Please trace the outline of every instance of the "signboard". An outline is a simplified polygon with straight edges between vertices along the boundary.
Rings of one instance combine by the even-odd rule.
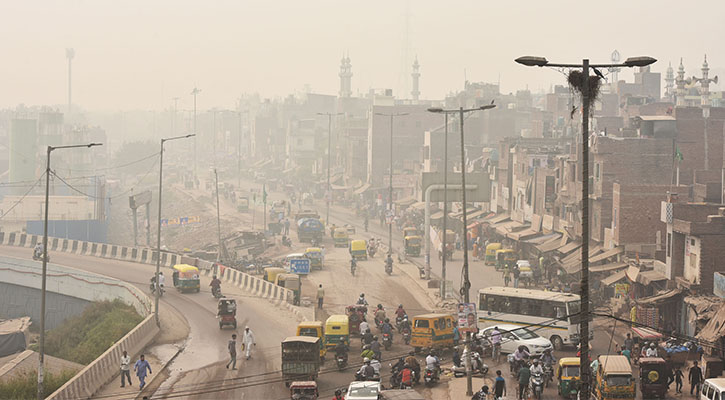
[[[719,272],[714,272],[713,290],[713,294],[721,298],[725,298],[725,275]]]
[[[185,216],[183,217],[176,217],[168,219],[162,219],[160,224],[164,227],[169,226],[176,226],[193,224],[197,224],[201,222],[200,217],[198,216]]]
[[[135,209],[143,205],[150,203],[152,199],[151,191],[148,190],[131,196],[129,196],[129,202],[130,208]]]
[[[310,260],[306,258],[301,258],[297,259],[290,259],[290,272],[302,275],[306,275],[310,273]]]
[[[460,333],[471,332],[477,332],[477,312],[475,303],[459,303],[458,308],[458,325]]]
[[[466,192],[467,202],[490,202],[491,181],[489,173],[466,173],[466,184],[467,188]],[[423,196],[427,188],[431,185],[443,185],[444,181],[443,177],[443,173],[421,173],[421,192]],[[448,202],[461,202],[462,190],[458,189],[448,188]],[[441,188],[440,190],[432,190],[430,200],[434,202],[442,202],[445,194]],[[448,185],[461,185],[461,178],[460,174],[448,173]]]

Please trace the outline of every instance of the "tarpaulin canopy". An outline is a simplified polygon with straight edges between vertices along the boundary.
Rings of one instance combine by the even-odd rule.
[[[590,262],[594,263],[600,261],[602,261],[606,259],[611,257],[616,256],[624,252],[624,246],[621,246],[605,251],[602,253],[590,258]]]
[[[444,213],[442,211],[438,211],[430,216],[430,219],[439,219],[443,217]]]
[[[615,263],[603,264],[605,265],[591,266],[589,267],[589,271],[592,272],[603,272],[617,270],[624,269],[628,267],[628,264],[624,262],[613,262]],[[623,274],[625,274],[624,270],[623,272],[622,270]]]
[[[646,286],[653,282],[667,280],[667,277],[657,271],[651,270],[649,271],[641,271],[638,276],[638,282]]]
[[[486,212],[487,211],[479,210],[472,213],[467,214],[467,219],[471,220],[479,217],[485,214]]]
[[[627,276],[626,275],[625,271],[619,271],[605,278],[600,281],[603,286],[609,286],[625,278]]]
[[[557,239],[549,241],[540,245],[536,246],[537,250],[542,253],[545,253],[556,250],[564,246],[566,246],[566,238],[562,238],[562,240]]]
[[[485,221],[486,222],[490,224],[492,226],[496,224],[500,223],[510,218],[509,215],[504,213],[505,214],[500,214],[490,218]]]
[[[633,332],[639,337],[647,340],[658,339],[662,338],[663,335],[651,329],[646,328],[642,327],[632,327]]]
[[[509,221],[505,223],[497,226],[496,227],[496,232],[500,235],[505,236],[509,233],[516,229],[522,228],[525,225],[521,223],[516,221]]]
[[[523,240],[523,242],[535,245],[547,244],[551,242],[555,242],[556,244],[560,243],[559,239],[562,234],[555,232],[554,233],[544,234],[543,235]]]
[[[528,228],[523,230],[515,232],[509,232],[506,236],[514,240],[519,240],[527,238],[539,234],[535,229],[531,228]]]
[[[664,291],[649,297],[638,299],[636,303],[643,305],[655,305],[659,303],[665,302],[682,293],[682,290],[678,288],[672,289]]]

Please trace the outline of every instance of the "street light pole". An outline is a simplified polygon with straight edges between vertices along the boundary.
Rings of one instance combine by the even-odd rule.
[[[389,215],[393,216],[393,145],[393,137],[394,117],[408,115],[408,113],[375,113],[375,115],[386,116],[390,118],[390,143],[389,166],[389,188],[388,207],[388,211]],[[392,255],[392,218],[388,224],[389,226],[388,255]],[[386,220],[388,217],[386,214]]]
[[[219,198],[219,194],[218,179],[217,168],[214,169],[215,179],[216,196],[217,214],[217,220],[219,251],[218,250],[217,262],[222,262],[222,240],[220,224],[220,217]]]
[[[90,143],[81,145],[51,146],[47,146],[47,155],[45,175],[46,175],[45,201],[43,243],[43,253],[41,279],[41,300],[40,323],[39,350],[39,360],[37,373],[38,377],[37,388],[37,395],[39,400],[44,399],[44,370],[43,372],[44,358],[45,326],[47,274],[48,246],[48,229],[49,207],[49,177],[51,173],[50,164],[52,150],[60,149],[79,148],[85,147],[89,148],[103,145],[100,143]]]
[[[444,195],[443,218],[441,246],[442,254],[442,270],[441,293],[441,298],[445,300],[446,292],[446,269],[447,263],[446,256],[447,234],[446,236],[447,229],[448,207],[448,195],[447,191],[448,187],[448,113],[443,114],[445,118],[444,137]],[[426,278],[430,280],[430,259],[428,259],[428,267],[426,273]]]
[[[155,280],[156,289],[155,292],[155,299],[154,312],[156,325],[160,327],[160,321],[158,312],[159,306],[160,289],[159,282],[159,278],[161,258],[161,222],[162,200],[162,189],[163,165],[164,143],[169,141],[197,136],[194,134],[185,135],[169,138],[162,138],[160,141],[160,153],[159,176],[158,214],[157,237],[157,245],[156,249],[157,253]]]
[[[191,93],[193,97],[193,136],[197,135],[197,94],[201,92],[201,90],[195,87],[194,88]],[[193,154],[194,158],[193,161],[193,176],[196,181],[197,175],[197,141],[195,137],[193,141]]]
[[[581,64],[564,64],[550,63],[543,57],[524,56],[514,60],[518,63],[527,66],[535,66],[542,67],[546,66],[577,69],[581,68],[582,72],[581,92],[582,96],[582,177],[582,219],[581,223],[582,231],[580,296],[581,305],[579,317],[580,365],[589,365],[589,317],[590,313],[589,298],[589,240],[590,234],[589,215],[589,123],[590,99],[589,70],[601,68],[636,67],[645,67],[657,61],[652,57],[635,57],[629,58],[622,64],[590,64],[589,59],[583,59]],[[591,369],[582,367],[581,374],[581,385],[579,394],[582,400],[589,400],[591,384]]]
[[[331,120],[333,116],[343,115],[341,113],[316,113],[319,115],[328,116],[328,139],[327,162],[327,182],[326,205],[327,207],[326,211],[326,215],[325,224],[329,226],[329,215],[331,200]]]
[[[491,104],[469,109],[464,108],[445,110],[441,108],[428,108],[429,112],[448,114],[454,113],[458,113],[460,121],[461,159],[461,181],[463,217],[463,265],[462,269],[463,275],[463,286],[461,289],[465,303],[470,303],[470,290],[471,284],[469,278],[468,244],[467,235],[467,213],[466,184],[465,177],[466,169],[464,131],[464,116],[466,113],[491,109],[496,107],[492,102]],[[471,350],[470,346],[471,340],[471,330],[466,331],[466,341],[465,345],[467,350],[466,355],[467,396],[472,396]],[[445,259],[445,250],[442,257]],[[446,181],[445,185],[447,185],[447,174]],[[447,218],[446,214],[443,219]],[[443,235],[445,238],[445,231]]]

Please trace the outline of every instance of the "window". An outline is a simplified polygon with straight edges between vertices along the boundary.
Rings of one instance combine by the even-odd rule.
[[[691,246],[695,246],[695,239],[691,239],[690,242],[691,240]]]
[[[439,329],[439,322],[440,321],[436,320],[434,322],[434,327],[435,329]]]
[[[599,163],[595,163],[594,166],[594,175],[597,180],[601,179],[600,178],[600,165]]]
[[[415,321],[415,327],[418,328],[429,328],[429,321],[427,320],[419,319]]]
[[[616,208],[614,208],[614,213],[612,221],[612,227],[614,230],[617,226],[618,209]]]
[[[666,253],[667,257],[671,257],[671,248],[672,242],[671,244],[672,238],[672,234],[670,233],[667,234]]]

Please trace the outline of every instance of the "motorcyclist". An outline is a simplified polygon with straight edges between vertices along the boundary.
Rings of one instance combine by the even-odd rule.
[[[343,359],[346,364],[348,360],[348,347],[343,343],[338,343],[335,347],[335,357],[336,359],[340,357],[344,358]]]
[[[333,396],[332,400],[344,400],[344,398],[342,395],[342,391],[339,389],[337,389],[334,394],[334,398]]]
[[[367,300],[365,298],[365,294],[363,293],[361,293],[358,300],[356,304],[359,305],[363,305],[367,306],[368,304]]]
[[[377,360],[381,360],[381,345],[379,341],[377,336],[373,336],[373,341],[370,345],[370,348],[374,354],[374,358]]]
[[[417,383],[418,382],[420,378],[420,374],[421,368],[420,364],[415,356],[415,352],[414,351],[410,351],[408,357],[405,358],[405,365],[412,369],[414,373],[414,379]]]
[[[383,334],[389,334],[392,342],[394,329],[388,318],[385,318],[383,323],[381,326],[381,330]]]
[[[371,345],[374,339],[374,336],[369,328],[368,328],[362,336],[361,340],[364,345]]]
[[[363,359],[364,363],[355,375],[359,376],[363,380],[373,380],[375,372],[374,368],[371,364],[370,358],[366,357]]]
[[[375,357],[375,355],[373,351],[371,349],[371,345],[364,345],[363,348],[363,350],[361,354],[361,357],[363,357],[363,359],[367,359],[369,361],[370,359]]]
[[[382,304],[378,304],[374,316],[375,314],[375,320],[377,324],[382,324],[382,323],[386,318],[386,314]]]
[[[542,375],[543,375],[543,368],[540,364],[538,359],[534,359],[532,364],[530,368],[531,374],[532,376],[537,374]]]
[[[353,274],[357,267],[357,263],[355,258],[353,256],[350,261],[350,265],[351,271]]]
[[[392,268],[393,263],[392,254],[390,253],[389,252],[385,261],[385,264],[386,268]]]
[[[657,345],[653,342],[651,342],[648,349],[646,351],[646,356],[649,357],[656,357],[658,356],[658,352],[656,346]]]
[[[518,370],[521,365],[527,361],[530,355],[525,346],[522,345],[518,347],[518,348],[514,353],[514,371]]]
[[[212,292],[214,292],[218,290],[220,290],[221,282],[217,277],[216,275],[213,275],[213,278],[209,285],[212,289]]]
[[[556,364],[556,359],[553,355],[551,349],[546,349],[540,359],[542,363],[542,365],[547,366],[545,365],[552,366]]]
[[[163,272],[159,272],[159,279],[158,277],[159,286],[163,289],[165,285],[165,278],[163,274]]]
[[[373,368],[374,369],[374,373],[373,378],[376,376],[379,377],[380,375],[381,365],[380,361],[376,358],[374,358],[370,360],[370,364]]]
[[[360,322],[359,329],[360,332],[362,336],[363,335],[368,331],[370,330],[369,323],[364,319]]]
[[[411,324],[409,320],[407,315],[404,315],[403,320],[401,321],[400,328],[401,333],[407,329],[410,333],[411,328]]]
[[[404,317],[408,315],[404,309],[402,304],[399,304],[399,305],[395,312],[396,316],[402,319]]]
[[[426,359],[426,370],[429,371],[433,371],[436,377],[437,376],[438,376],[440,365],[438,357],[435,356],[432,351],[429,351],[427,356]]]
[[[37,243],[34,248],[34,255],[36,258],[40,258],[42,255],[43,250],[43,246],[41,243]]]

